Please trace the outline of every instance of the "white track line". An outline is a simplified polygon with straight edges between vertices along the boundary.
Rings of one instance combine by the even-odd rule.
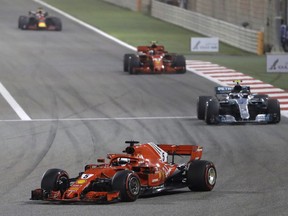
[[[36,122],[42,122],[61,121],[118,121],[137,120],[161,120],[180,119],[197,119],[197,117],[195,116],[165,116],[161,117],[118,117],[104,118],[106,117],[100,118],[77,118],[51,119],[33,119],[29,121]],[[24,120],[0,120],[0,122],[15,122],[22,121]]]
[[[0,81],[0,92],[4,98],[9,104],[12,108],[17,114],[21,120],[27,120],[25,121],[31,120],[31,119],[20,106],[7,90],[2,84]]]

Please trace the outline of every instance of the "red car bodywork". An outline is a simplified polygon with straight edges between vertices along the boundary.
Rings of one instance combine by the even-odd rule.
[[[202,147],[193,145],[153,144],[155,143],[137,144],[139,142],[127,141],[130,145],[120,154],[108,154],[109,163],[105,163],[103,159],[99,159],[100,164],[89,164],[85,166],[85,171],[80,173],[76,178],[69,178],[67,171],[56,169],[50,169],[43,176],[40,188],[32,191],[31,200],[64,201],[74,202],[79,201],[104,202],[110,202],[119,200],[124,201],[135,201],[139,196],[143,196],[177,188],[188,187],[192,190],[197,190],[208,191],[212,190],[216,182],[216,169],[212,162],[200,160],[202,155]],[[174,155],[185,155],[189,156],[188,162],[184,164],[176,164],[174,161]],[[172,162],[168,162],[168,155],[172,156]],[[202,171],[198,172],[200,166]]]
[[[156,74],[163,73],[186,73],[186,61],[184,55],[178,55],[174,53],[168,53],[163,45],[153,45],[151,46],[137,46],[137,54],[125,54],[123,62],[124,66],[124,71],[131,74],[146,73],[152,73]]]

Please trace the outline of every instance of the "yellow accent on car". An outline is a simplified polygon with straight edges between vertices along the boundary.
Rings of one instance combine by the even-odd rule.
[[[77,180],[77,184],[83,184],[87,181],[86,180],[80,179],[81,180]]]
[[[38,25],[39,28],[46,28],[46,23],[44,22],[39,22]]]

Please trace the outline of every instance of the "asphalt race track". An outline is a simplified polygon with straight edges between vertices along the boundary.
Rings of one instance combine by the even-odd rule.
[[[131,51],[57,14],[63,20],[63,32],[25,31],[17,29],[17,17],[39,6],[31,0],[2,0],[0,10],[0,81],[19,106],[9,104],[5,97],[0,96],[0,215],[6,216],[105,215],[184,215],[287,215],[288,183],[288,121],[284,116],[278,125],[262,125],[208,126],[203,122],[196,119],[196,103],[198,95],[212,95],[215,84],[199,76],[189,72],[182,75],[138,75],[132,76],[124,72],[122,64],[123,54]],[[180,144],[189,143],[202,145],[204,149],[203,159],[214,161],[218,172],[217,184],[212,192],[190,192],[187,188],[152,197],[142,198],[132,203],[118,203],[107,205],[60,205],[29,200],[31,190],[40,186],[42,174],[49,168],[63,168],[73,177],[83,170],[85,163],[95,163],[98,157],[105,157],[107,153],[117,153],[125,149],[125,140],[137,140],[141,142],[172,143]],[[17,107],[22,109],[29,118],[22,113],[17,113]]]

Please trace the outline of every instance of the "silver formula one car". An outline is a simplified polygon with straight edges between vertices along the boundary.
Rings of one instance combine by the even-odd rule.
[[[201,96],[198,98],[197,109],[197,115],[198,119],[203,120],[209,125],[213,124],[226,123],[269,123],[274,124],[279,123],[281,119],[280,108],[280,104],[278,100],[273,98],[269,98],[268,95],[258,94],[251,94],[249,86],[241,86],[238,81],[234,87],[219,86],[215,87],[215,97],[209,96]]]

